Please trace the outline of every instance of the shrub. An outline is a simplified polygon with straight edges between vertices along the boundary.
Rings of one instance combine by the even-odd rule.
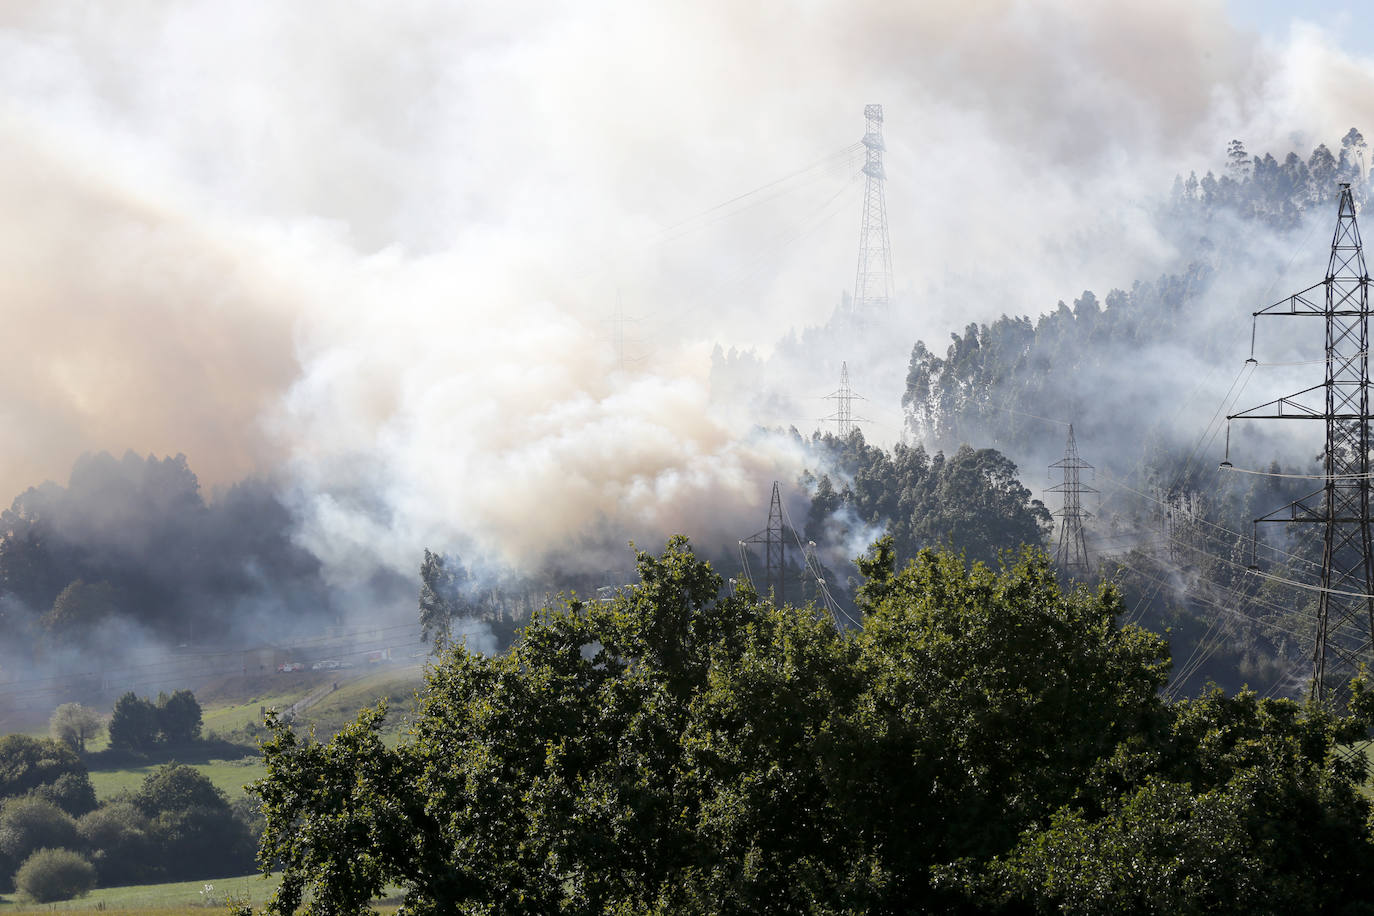
[[[143,784],[129,801],[150,820],[149,833],[165,880],[184,880],[205,874],[208,862],[230,869],[251,869],[253,861],[254,844],[243,822],[236,818],[224,794],[194,768],[176,763],[162,766],[146,777]]]
[[[73,817],[79,817],[97,808],[97,800],[93,786],[87,774],[65,773],[52,782],[39,787],[32,793],[51,802]]]
[[[77,835],[75,823],[71,817],[51,802],[34,794],[8,800],[0,808],[0,851],[15,861],[22,861],[39,848],[73,847],[77,845]]]
[[[165,812],[179,812],[195,807],[205,807],[217,810],[228,810],[228,801],[225,795],[206,777],[194,768],[183,764],[171,763],[160,767],[148,775],[131,800],[146,816],[153,817]]]
[[[87,775],[86,768],[76,753],[63,743],[49,738],[35,738],[20,734],[11,734],[0,738],[0,798],[24,794],[45,784],[52,783],[65,774]]]
[[[42,903],[82,896],[91,890],[95,883],[95,869],[86,859],[76,852],[63,848],[44,848],[35,852],[26,859],[14,876],[15,883],[19,890],[27,894],[37,902]]]
[[[114,801],[83,816],[77,823],[78,833],[97,870],[101,886],[142,883],[156,876],[158,858],[150,831],[149,819],[129,801]]]

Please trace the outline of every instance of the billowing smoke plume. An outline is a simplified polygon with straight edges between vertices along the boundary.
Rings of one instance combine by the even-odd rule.
[[[628,536],[647,544],[675,530],[728,541],[761,527],[770,479],[795,477],[803,461],[788,444],[747,432],[758,421],[807,423],[807,416],[738,417],[713,410],[707,384],[711,343],[768,347],[790,328],[822,324],[852,280],[858,204],[852,169],[811,173],[760,206],[706,209],[824,158],[857,140],[864,102],[887,107],[888,203],[903,319],[882,341],[900,368],[916,336],[939,341],[949,329],[1153,275],[1180,255],[1152,218],[1152,196],[1235,136],[1268,150],[1374,123],[1374,65],[1332,52],[1332,38],[1305,26],[1274,47],[1228,22],[1222,2],[1131,3],[1093,11],[1082,4],[821,2],[790,12],[741,3],[444,4],[172,3],[97,5],[60,0],[17,0],[0,8],[0,277],[11,357],[0,365],[0,403],[10,434],[0,491],[60,476],[88,449],[184,454],[208,484],[263,470],[279,472],[303,542],[345,583],[381,567],[413,571],[423,544],[531,566],[590,549],[594,564]],[[886,380],[865,393],[895,409],[899,390]],[[820,395],[834,386],[829,377],[783,382]],[[638,322],[612,323],[618,305]]]

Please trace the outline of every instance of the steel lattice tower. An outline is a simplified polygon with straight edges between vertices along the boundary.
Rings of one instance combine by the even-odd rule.
[[[866,151],[863,172],[866,177],[857,271],[852,308],[856,322],[863,323],[888,311],[892,289],[892,268],[885,200],[885,174],[882,157],[884,149],[882,105],[870,104],[865,106],[866,130],[862,141]]]
[[[1062,508],[1055,515],[1061,519],[1055,558],[1058,565],[1071,575],[1086,576],[1091,569],[1085,538],[1084,521],[1092,516],[1082,508],[1082,494],[1097,493],[1096,489],[1081,483],[1082,470],[1093,470],[1093,466],[1080,458],[1077,448],[1072,424],[1070,424],[1063,458],[1048,467],[1063,470],[1063,482],[1048,491],[1062,494]]]
[[[1316,616],[1311,693],[1320,703],[1343,689],[1362,661],[1369,661],[1374,624],[1374,553],[1371,540],[1370,507],[1369,282],[1349,183],[1342,183],[1335,231],[1325,280],[1253,314],[1256,318],[1269,315],[1322,317],[1325,325],[1326,371],[1323,383],[1228,417],[1232,419],[1296,419],[1324,421],[1323,487],[1254,521],[1259,522],[1307,523],[1322,526],[1323,556]]]
[[[765,544],[766,566],[766,587],[773,596],[776,603],[780,606],[785,602],[785,548],[783,517],[779,483],[773,482],[767,528],[741,541],[741,545],[755,543]]]
[[[856,399],[863,400],[862,396],[854,393],[850,387],[847,366],[847,362],[842,362],[841,378],[839,389],[824,398],[836,400],[837,404],[836,413],[822,419],[826,422],[833,421],[837,424],[837,435],[841,438],[848,438],[856,426],[856,421],[863,419],[853,415],[852,408],[852,402]]]

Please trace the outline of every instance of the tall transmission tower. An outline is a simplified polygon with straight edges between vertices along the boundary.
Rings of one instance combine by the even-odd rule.
[[[1320,526],[1323,533],[1323,555],[1316,613],[1311,694],[1321,703],[1341,692],[1362,661],[1371,661],[1371,640],[1374,636],[1374,543],[1371,538],[1370,505],[1369,283],[1349,182],[1342,184],[1326,279],[1254,314],[1254,320],[1261,316],[1316,316],[1325,320],[1325,382],[1233,415],[1227,419],[1295,419],[1323,421],[1325,430],[1321,488],[1255,520],[1256,533],[1260,522],[1306,523]],[[1228,426],[1228,451],[1222,467],[1230,466]]]
[[[740,541],[742,555],[746,544],[764,544],[766,560],[766,587],[780,607],[785,601],[785,549],[783,516],[779,482],[773,482],[767,527],[762,531]]]
[[[1084,521],[1092,516],[1082,508],[1082,494],[1087,493],[1097,494],[1097,490],[1082,483],[1081,474],[1082,470],[1093,470],[1093,466],[1080,458],[1077,448],[1072,424],[1070,424],[1063,458],[1048,467],[1063,470],[1063,482],[1048,491],[1062,494],[1062,508],[1055,515],[1061,519],[1055,558],[1058,565],[1071,575],[1086,576],[1091,569],[1085,538]]]
[[[866,130],[862,141],[866,151],[863,173],[866,177],[858,262],[852,307],[855,323],[863,324],[888,312],[892,289],[892,268],[885,199],[885,173],[882,158],[884,147],[882,105],[870,104],[865,106]]]
[[[862,396],[854,393],[850,386],[847,362],[842,362],[840,385],[836,391],[824,397],[828,400],[835,400],[837,404],[835,413],[822,419],[823,422],[835,422],[837,435],[843,439],[847,439],[856,427],[856,422],[865,418],[853,416],[852,403],[855,399],[863,400]]]

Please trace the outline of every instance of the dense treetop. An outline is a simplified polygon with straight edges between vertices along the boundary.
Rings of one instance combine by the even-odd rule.
[[[1370,728],[1370,697],[1357,685],[1350,719],[1294,703],[1218,694],[1173,704],[1159,697],[1169,664],[1160,638],[1121,623],[1122,603],[1114,589],[1062,591],[1043,555],[1029,553],[999,571],[927,551],[900,569],[889,538],[861,562],[863,627],[841,632],[808,608],[778,607],[744,590],[724,595],[720,578],[678,538],[660,556],[638,554],[639,581],[607,602],[568,602],[537,615],[507,654],[486,658],[454,645],[430,673],[411,730],[392,748],[377,734],[385,709],[366,710],[355,724],[323,745],[278,724],[264,751],[269,775],[257,785],[267,821],[260,861],[285,870],[272,912],[353,913],[390,883],[404,887],[407,913],[1056,912],[1345,912],[1374,874],[1362,770],[1338,749]]]

